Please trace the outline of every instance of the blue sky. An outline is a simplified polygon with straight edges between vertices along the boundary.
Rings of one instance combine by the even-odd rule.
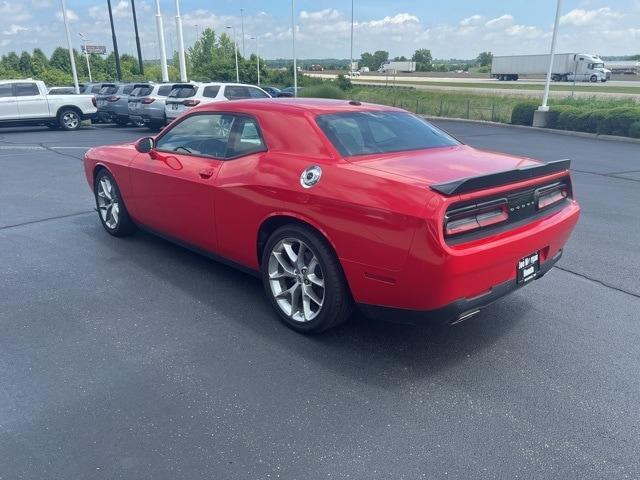
[[[449,0],[443,3],[432,0],[355,0],[355,27],[354,54],[357,58],[362,51],[387,50],[393,55],[411,55],[416,48],[430,48],[435,58],[473,58],[481,51],[488,50],[496,54],[543,53],[548,50],[556,0],[524,1]],[[197,31],[207,27],[223,30],[225,25],[235,25],[240,38],[240,7],[245,11],[245,47],[247,55],[255,50],[255,42],[248,37],[259,34],[261,55],[270,58],[291,56],[291,13],[289,0],[180,0],[187,47],[195,41]],[[640,54],[640,0],[564,0],[558,50],[589,52],[605,55]],[[50,53],[54,47],[65,43],[58,0],[0,0],[0,52],[28,50],[38,47]],[[302,58],[349,57],[350,0],[297,0],[295,14],[298,57]],[[73,40],[79,48],[78,32],[85,32],[94,43],[111,46],[106,0],[66,0]],[[144,54],[145,58],[158,58],[154,0],[136,0]],[[130,5],[130,0],[112,0],[120,50],[131,53],[135,51]],[[174,0],[160,0],[168,48],[176,47]]]

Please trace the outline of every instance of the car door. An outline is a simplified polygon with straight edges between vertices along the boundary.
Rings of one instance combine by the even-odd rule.
[[[214,201],[213,186],[218,173],[224,161],[231,128],[235,119],[234,115],[212,112],[197,112],[184,118],[157,137],[153,150],[148,154],[138,154],[130,166],[132,190],[133,194],[129,207],[134,218],[148,227],[172,238],[208,251],[216,251],[217,243],[214,216]]]
[[[20,119],[42,118],[46,118],[50,116],[48,103],[46,95],[41,94],[37,86],[34,82],[20,82],[13,84],[13,90],[17,100],[18,110]]]
[[[19,117],[17,102],[17,98],[13,94],[12,83],[4,83],[0,85],[0,120],[17,120]]]

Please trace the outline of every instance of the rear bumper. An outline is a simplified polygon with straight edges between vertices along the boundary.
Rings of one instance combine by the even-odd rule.
[[[411,310],[365,304],[358,304],[358,308],[368,317],[391,322],[414,325],[431,322],[451,325],[462,321],[473,316],[492,303],[501,298],[533,282],[519,284],[514,279],[493,286],[489,291],[479,296],[471,298],[460,298],[445,306],[431,310]],[[562,255],[562,250],[559,250],[552,258],[540,265],[540,269],[537,275],[536,280],[542,277],[555,265]]]

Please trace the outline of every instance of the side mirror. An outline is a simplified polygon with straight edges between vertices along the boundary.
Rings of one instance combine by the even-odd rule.
[[[154,139],[151,137],[143,137],[136,142],[135,145],[136,150],[141,153],[149,153],[154,147]]]

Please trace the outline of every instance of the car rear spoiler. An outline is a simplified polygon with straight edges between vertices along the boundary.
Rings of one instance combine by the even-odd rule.
[[[483,189],[490,188],[556,173],[570,169],[570,159],[563,159],[549,162],[544,164],[517,169],[509,170],[491,174],[464,178],[450,182],[431,185],[430,188],[438,192],[448,196],[461,194]]]

